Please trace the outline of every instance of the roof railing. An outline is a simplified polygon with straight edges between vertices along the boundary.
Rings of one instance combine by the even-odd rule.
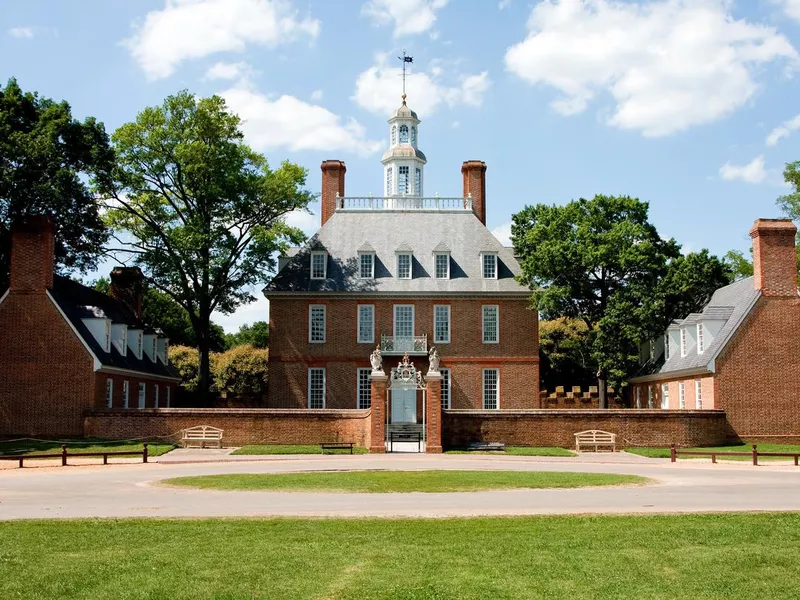
[[[352,210],[356,211],[373,210],[400,211],[472,211],[472,198],[470,193],[466,198],[459,197],[428,197],[397,195],[399,196],[381,197],[370,196],[362,197],[346,197],[340,196],[337,191],[336,202],[337,210]]]

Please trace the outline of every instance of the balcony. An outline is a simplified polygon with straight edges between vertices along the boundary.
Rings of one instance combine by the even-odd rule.
[[[337,211],[414,211],[433,212],[472,211],[472,201],[471,194],[466,197],[430,197],[408,196],[376,197],[371,196],[363,197],[340,197],[337,191],[336,203]]]
[[[381,335],[381,353],[384,355],[402,355],[406,353],[410,355],[427,355],[428,351],[427,340],[427,335],[417,336],[395,336]]]

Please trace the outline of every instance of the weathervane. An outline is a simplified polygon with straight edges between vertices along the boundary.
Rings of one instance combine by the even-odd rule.
[[[406,63],[413,63],[413,57],[407,55],[406,49],[402,49],[402,56],[398,57],[402,62],[402,68],[403,90],[402,97],[403,103],[405,103],[406,95],[405,84],[406,86]]]

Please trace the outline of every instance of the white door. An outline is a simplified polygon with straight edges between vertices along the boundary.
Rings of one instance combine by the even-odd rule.
[[[414,305],[394,305],[394,327],[393,334],[395,337],[412,338],[414,335]]]
[[[417,423],[416,399],[417,391],[415,388],[396,388],[392,390],[392,423]]]

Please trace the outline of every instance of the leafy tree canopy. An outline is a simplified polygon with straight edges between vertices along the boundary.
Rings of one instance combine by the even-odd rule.
[[[253,393],[258,394],[263,393],[266,389],[268,373],[268,350],[255,348],[247,343],[231,349],[219,355],[216,360],[214,370],[214,379],[217,389],[222,392],[241,394]]]
[[[46,214],[55,216],[55,252],[57,265],[64,269],[85,271],[94,266],[107,238],[107,232],[87,181],[109,172],[113,164],[113,154],[103,125],[90,117],[81,122],[73,118],[69,104],[39,97],[36,93],[22,91],[15,79],[10,79],[5,88],[0,87],[0,291],[8,287],[10,252],[10,226],[14,219],[24,215]]]
[[[730,250],[724,255],[723,260],[734,279],[737,281],[753,275],[754,274],[752,260],[744,255],[741,251],[734,250]]]
[[[210,316],[215,309],[227,314],[254,299],[249,290],[268,279],[275,268],[275,256],[287,245],[302,243],[302,232],[285,224],[285,216],[291,211],[306,208],[313,195],[304,188],[307,172],[299,166],[285,161],[278,169],[271,169],[265,158],[244,143],[239,118],[229,112],[222,97],[200,99],[185,91],[167,98],[161,106],[144,109],[133,122],[121,126],[112,137],[119,164],[112,177],[100,182],[99,190],[108,201],[108,223],[117,231],[124,232],[132,242],[118,249],[130,254],[153,286],[170,296],[187,311],[198,340],[200,394],[206,394],[210,383]]]
[[[245,344],[253,346],[255,348],[267,348],[269,340],[269,323],[265,321],[255,321],[252,325],[246,324],[242,325],[237,333],[225,334],[225,343],[227,350]]]
[[[590,338],[591,333],[583,320],[564,317],[551,320],[544,320],[539,323],[540,375],[543,390],[554,391],[556,386],[594,385],[596,381],[595,373],[596,366],[591,356]]]

